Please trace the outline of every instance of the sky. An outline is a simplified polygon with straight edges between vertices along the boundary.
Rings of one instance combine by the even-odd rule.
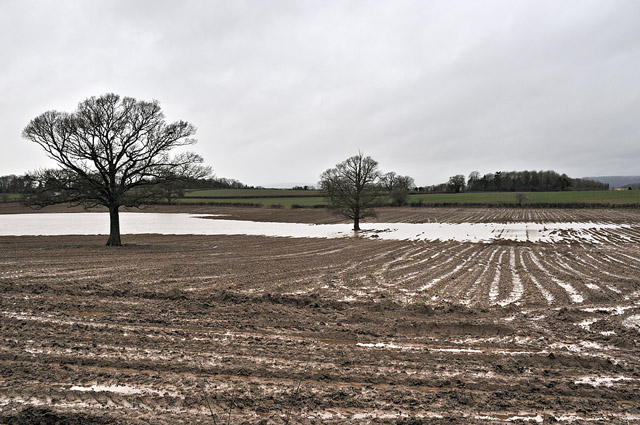
[[[444,183],[450,175],[515,170],[555,170],[573,177],[611,175],[640,175],[640,1],[544,0],[370,0],[236,0],[215,1],[121,0],[0,0],[0,175],[15,174],[55,165],[36,144],[21,137],[22,129],[34,118],[47,110],[72,111],[86,98],[111,93],[160,102],[168,122],[185,120],[197,126],[197,144],[189,148],[203,156],[218,177],[235,178],[248,185],[274,187],[317,184],[321,172],[361,151],[377,160],[382,171],[412,176],[418,186]]]

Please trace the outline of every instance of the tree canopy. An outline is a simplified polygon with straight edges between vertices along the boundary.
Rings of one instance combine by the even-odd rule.
[[[121,245],[118,210],[121,206],[138,207],[156,196],[158,185],[183,178],[199,178],[211,174],[210,168],[202,166],[203,159],[195,153],[185,152],[170,157],[170,151],[176,148],[194,144],[195,140],[190,138],[197,129],[187,121],[166,122],[158,101],[139,101],[130,97],[121,97],[116,94],[107,94],[89,98],[79,104],[75,112],[48,111],[33,119],[23,131],[23,137],[41,146],[49,157],[58,163],[59,168],[35,171],[30,177],[37,182],[37,190],[28,200],[33,206],[41,206],[68,202],[90,206],[103,205],[110,209],[110,234],[107,245]]]

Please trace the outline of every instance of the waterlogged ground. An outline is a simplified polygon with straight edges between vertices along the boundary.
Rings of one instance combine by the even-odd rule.
[[[353,225],[349,223],[323,224],[288,222],[272,222],[228,219],[223,214],[147,213],[122,212],[118,218],[122,231],[128,234],[201,235],[241,235],[306,238],[328,238],[365,237],[392,240],[426,241],[489,242],[501,240],[523,242],[597,242],[624,235],[620,230],[633,229],[632,225],[624,224],[589,222],[483,222],[444,223],[440,222],[412,223],[398,222],[391,223],[371,222],[362,225],[362,231],[356,233],[351,230]],[[0,236],[47,236],[109,234],[109,215],[105,213],[80,213],[9,214],[0,216]]]
[[[30,418],[54,417],[74,423],[209,423],[325,423],[579,423],[583,422],[640,423],[640,213],[633,210],[471,210],[388,209],[380,212],[380,222],[502,223],[600,223],[617,225],[582,239],[569,238],[553,243],[497,239],[487,242],[383,240],[379,238],[285,238],[234,235],[200,236],[125,235],[127,246],[116,249],[103,247],[104,236],[0,237],[0,333],[0,423],[29,423]],[[228,209],[229,220],[304,222],[304,212]],[[333,218],[308,210],[307,221],[330,224]]]

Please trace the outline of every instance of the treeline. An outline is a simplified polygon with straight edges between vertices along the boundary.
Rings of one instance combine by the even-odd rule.
[[[190,189],[240,189],[248,187],[239,181],[234,179],[225,178],[211,177],[212,178],[207,178],[187,181],[187,187]]]
[[[236,189],[245,188],[246,185],[235,179],[212,177],[207,178],[193,179],[188,178],[172,182],[170,186],[173,190],[180,189]],[[0,193],[27,194],[46,183],[36,179],[28,174],[20,176],[10,175],[0,176]]]
[[[448,183],[427,187],[422,190],[426,192],[447,193],[478,192],[542,192],[565,191],[598,190],[609,190],[608,184],[586,179],[574,178],[551,170],[547,171],[501,171],[481,175],[476,171],[471,172],[467,179],[461,174],[450,177]]]
[[[489,173],[482,176],[477,172],[472,172],[467,181],[467,191],[492,191],[507,192],[511,191],[518,192],[542,192],[576,190],[608,190],[610,185],[586,179],[570,178],[565,173],[561,174],[551,171],[516,171]]]
[[[28,176],[4,175],[6,176],[0,176],[0,193],[26,193],[34,184],[34,180]]]
[[[501,171],[481,175],[475,170],[466,178],[461,174],[450,177],[448,182],[437,185],[422,187],[416,187],[412,178],[408,176],[401,176],[394,173],[388,173],[380,176],[379,183],[382,189],[392,193],[412,191],[416,192],[447,193],[478,192],[539,192],[562,191],[597,190],[609,190],[609,184],[599,182],[587,179],[571,178],[564,174],[560,174],[554,171]],[[198,179],[186,179],[172,182],[166,185],[160,185],[159,189],[170,192],[164,195],[170,199],[182,195],[186,189],[240,189],[249,187],[238,180],[226,178],[209,177]],[[26,194],[44,183],[26,174],[21,176],[13,175],[0,176],[0,193]],[[316,188],[310,186],[294,188],[311,190]]]

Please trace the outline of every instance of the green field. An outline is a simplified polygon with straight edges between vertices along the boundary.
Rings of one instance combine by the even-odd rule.
[[[21,194],[13,193],[0,193],[0,202],[15,202],[23,198]]]
[[[281,205],[289,209],[295,204],[306,208],[328,203],[319,190],[264,189],[208,189],[206,190],[188,190],[184,197],[177,199],[177,203],[186,204],[200,203],[227,204],[255,204],[267,207],[274,205]],[[612,205],[618,206],[629,205],[640,205],[640,190],[626,190],[616,191],[608,190],[603,191],[536,192],[526,193],[526,198],[523,202],[523,206],[565,205],[569,207],[595,205],[593,206]],[[517,205],[516,193],[493,192],[483,193],[437,194],[411,194],[408,199],[408,203],[421,203],[434,206],[443,205],[459,206],[470,205]],[[19,194],[7,194],[0,198],[0,202],[16,202],[23,196]]]
[[[548,204],[612,204],[616,205],[635,204],[640,204],[640,190],[624,190],[622,191],[590,191],[556,192],[536,192],[526,193],[526,200],[523,201],[523,205]],[[409,202],[417,202],[421,201],[426,204],[516,204],[516,193],[490,192],[480,193],[442,194],[422,194],[410,195]]]
[[[320,191],[306,190],[258,189],[212,189],[190,191],[182,198],[177,201],[181,203],[223,203],[246,204],[259,204],[266,207],[273,205],[281,205],[289,209],[293,205],[308,207],[327,203],[326,199],[322,197]],[[632,191],[586,191],[564,192],[538,192],[526,193],[526,198],[523,202],[523,206],[547,205],[551,204],[573,206],[586,205],[626,205],[633,204],[640,205],[640,191],[636,190]],[[411,194],[408,199],[409,204],[421,202],[427,205],[505,205],[513,205],[517,203],[516,193],[492,192],[484,193],[436,194]]]
[[[296,197],[321,196],[320,191],[314,190],[273,189],[207,189],[203,190],[190,190],[186,192],[184,198],[200,198],[204,197],[209,198],[246,198],[257,197],[261,198],[272,197]]]
[[[323,197],[289,197],[279,198],[275,197],[271,198],[247,198],[236,197],[232,198],[181,198],[177,200],[177,203],[184,204],[201,203],[222,204],[227,204],[231,203],[236,204],[259,204],[265,207],[269,207],[273,205],[282,205],[283,207],[290,208],[294,205],[297,205],[305,207],[312,207],[319,204],[325,204],[326,202]]]

